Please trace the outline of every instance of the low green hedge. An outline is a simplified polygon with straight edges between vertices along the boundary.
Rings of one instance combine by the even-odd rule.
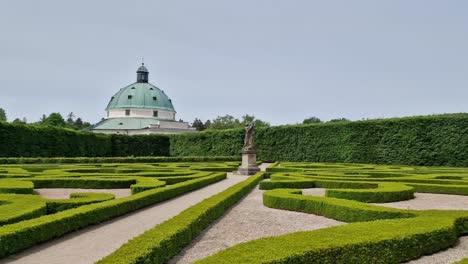
[[[39,217],[47,213],[46,204],[45,200],[40,197],[36,195],[10,194],[0,194],[0,225],[10,224],[25,220],[34,218]]]
[[[111,178],[97,177],[45,177],[36,177],[34,178],[24,178],[25,181],[29,181],[33,182],[35,188],[74,188],[97,189],[106,189],[125,188],[129,188],[132,184],[136,184],[136,180],[135,177],[115,177]]]
[[[224,214],[227,209],[238,201],[254,188],[263,177],[263,173],[258,173],[244,181],[233,186],[224,191],[205,200],[185,210],[178,215],[147,231],[143,234],[131,240],[116,251],[98,262],[101,264],[107,263],[111,264],[146,263],[167,263],[171,257],[176,255],[208,226],[214,221]]]
[[[416,192],[429,193],[449,194],[462,195],[468,195],[468,184],[466,185],[452,185],[430,184],[419,184],[407,183],[406,185],[410,186],[414,188]]]
[[[414,189],[404,184],[398,183],[379,183],[377,188],[373,189],[327,189],[326,196],[336,198],[354,200],[362,202],[373,203],[383,203],[394,202],[412,199],[414,198]]]
[[[406,218],[416,216],[412,213],[394,209],[381,207],[354,201],[335,198],[311,196],[297,195],[303,193],[299,190],[289,189],[277,189],[264,192],[263,197],[263,204],[268,207],[287,210],[296,211],[319,215],[335,219],[341,221],[350,222],[373,221],[381,219]]]
[[[136,181],[136,184],[134,184],[130,186],[132,194],[140,193],[141,192],[156,188],[162,187],[166,185],[166,182],[154,178],[144,177],[138,177]]]
[[[18,180],[8,179],[1,179],[0,182],[0,193],[7,193],[28,194],[33,194],[33,183],[31,182]]]
[[[267,190],[282,188],[300,189],[311,188],[327,188],[326,192],[326,196],[331,197],[354,200],[363,202],[374,203],[396,202],[397,201],[408,200],[414,198],[414,188],[400,183],[388,183],[384,182],[378,183],[367,182],[347,181],[317,180],[311,178],[291,176],[285,176],[274,174],[271,177],[271,181],[264,181],[260,183],[260,189]]]
[[[298,179],[299,180],[294,180],[268,181],[264,181],[260,182],[259,187],[262,190],[269,190],[282,188],[301,189],[310,188],[314,188],[316,187],[315,180],[310,180],[306,179],[302,180]]]
[[[454,216],[445,216],[446,212],[435,212],[417,217],[404,219],[384,220],[346,225],[305,232],[300,232],[274,237],[261,239],[239,244],[194,263],[202,264],[273,263],[326,263],[347,264],[351,263],[374,264],[401,263],[447,248],[456,243],[458,234]]]
[[[456,243],[458,236],[468,234],[468,211],[415,211],[394,209],[353,201],[324,197],[302,196],[300,190],[277,189],[264,192],[264,204],[269,207],[316,214],[339,220],[353,223],[346,225],[304,232],[298,232],[280,236],[264,238],[242,243],[221,251],[197,262],[199,264],[222,263],[276,263],[335,263],[339,264],[356,263],[402,263],[449,247]]]
[[[63,235],[90,225],[96,224],[139,209],[149,205],[169,199],[194,190],[226,178],[226,173],[213,173],[212,175],[195,179],[172,185],[154,189],[139,193],[128,197],[87,205],[72,209],[9,225],[0,228],[0,257],[4,257],[22,250],[34,245]]]
[[[62,211],[67,210],[78,207],[84,205],[111,200],[115,198],[115,194],[105,193],[73,193],[70,195],[70,199],[46,199],[47,209],[47,214],[53,214]]]

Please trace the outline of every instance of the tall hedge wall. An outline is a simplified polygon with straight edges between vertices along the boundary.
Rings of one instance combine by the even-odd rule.
[[[257,130],[258,158],[264,160],[367,163],[447,166],[468,166],[468,113],[443,115],[389,119],[304,125],[296,125],[261,128]],[[166,136],[162,135],[133,136],[115,135],[100,135],[56,128],[15,125],[0,122],[0,157],[35,157],[112,156],[228,156],[239,155],[243,142],[243,129],[183,134]]]
[[[111,156],[121,157],[130,156],[169,156],[169,143],[170,145],[169,137],[165,135],[137,135],[133,136],[119,135],[112,135],[111,137],[112,147],[111,152]]]
[[[111,147],[111,141],[109,136],[86,133],[81,133],[73,130],[50,127],[42,127],[29,125],[11,124],[0,121],[0,157],[48,157],[57,156],[64,157],[87,156],[105,156],[109,155]]]
[[[262,160],[335,162],[424,165],[441,166],[468,166],[468,114],[443,115],[347,122],[270,127],[257,130],[258,158]],[[243,139],[243,130],[228,130],[224,131],[177,135],[171,136],[170,155],[188,155],[192,156],[201,155],[234,155],[239,154]]]
[[[72,130],[53,127],[15,124],[0,122],[0,157],[94,157],[117,156],[121,157],[126,156],[169,156],[169,137],[162,135],[127,136],[119,135],[110,135],[87,133],[80,132]]]

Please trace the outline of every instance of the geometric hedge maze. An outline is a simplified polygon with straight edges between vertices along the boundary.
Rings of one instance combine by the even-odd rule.
[[[403,210],[369,204],[401,201],[413,198],[415,192],[446,194],[468,195],[468,170],[461,168],[438,168],[378,165],[296,163],[283,162],[267,169],[270,180],[260,182],[260,188],[266,190],[263,195],[263,202],[266,207],[302,212],[324,216],[349,223],[345,225],[260,239],[236,245],[199,261],[198,263],[400,263],[442,250],[455,244],[459,236],[468,234],[468,210]],[[306,195],[302,195],[301,188],[326,188],[325,197]]]
[[[224,179],[227,171],[233,171],[239,164],[238,162],[194,163],[168,163],[94,164],[42,164],[20,165],[0,165],[0,258],[37,244],[90,225],[105,221],[115,217],[185,193]],[[127,197],[116,199],[113,194],[105,193],[72,193],[69,199],[46,199],[34,193],[34,188],[76,188],[99,189],[130,188],[132,195]]]
[[[468,210],[416,210],[391,208],[373,204],[409,200],[414,198],[414,193],[427,193],[468,195],[468,170],[463,168],[439,168],[383,165],[300,163],[283,162],[270,166],[265,174],[258,174],[188,209],[173,219],[142,234],[105,259],[102,263],[133,262],[131,254],[135,254],[136,263],[164,263],[177,253],[229,207],[248,193],[259,181],[259,188],[265,190],[262,203],[268,207],[319,215],[338,220],[349,224],[321,229],[259,239],[235,245],[197,262],[200,263],[400,263],[445,249],[455,244],[460,236],[468,234]],[[0,258],[62,235],[186,193],[224,179],[227,172],[237,169],[238,162],[207,162],[201,163],[61,164],[0,165]],[[130,188],[133,195],[115,200],[114,195],[106,193],[75,193],[68,199],[53,200],[43,198],[33,193],[33,188],[88,188],[97,189]],[[303,195],[301,189],[326,188],[325,196]],[[158,247],[154,241],[160,241]]]

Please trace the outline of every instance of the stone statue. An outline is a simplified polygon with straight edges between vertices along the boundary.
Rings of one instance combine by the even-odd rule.
[[[250,122],[245,128],[245,133],[244,142],[243,151],[253,151],[256,149],[255,146],[254,140],[255,132],[255,124],[254,122]]]
[[[256,148],[254,140],[255,132],[255,123],[251,121],[245,128],[244,145],[242,149],[242,163],[238,170],[234,174],[248,176],[257,173],[260,169],[257,164],[256,159]]]

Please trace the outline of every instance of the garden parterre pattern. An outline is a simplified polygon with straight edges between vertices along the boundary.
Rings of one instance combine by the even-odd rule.
[[[169,257],[174,256],[210,223],[222,215],[227,208],[240,199],[259,182],[263,192],[263,204],[268,207],[314,214],[350,223],[346,225],[259,239],[236,245],[199,261],[199,263],[398,263],[415,259],[447,248],[455,244],[460,236],[468,234],[468,210],[416,210],[388,208],[374,203],[392,203],[413,199],[415,193],[432,193],[458,195],[468,195],[468,170],[463,168],[438,168],[380,165],[296,163],[278,163],[263,173],[253,176],[224,192],[187,209],[179,215],[133,239],[100,262],[105,263],[166,263]],[[17,206],[18,216],[4,215],[2,220],[7,219],[0,228],[0,253],[5,256],[36,244],[64,234],[141,208],[207,185],[225,178],[225,171],[233,171],[238,164],[234,162],[226,163],[211,163],[132,164],[18,165],[0,166],[1,208],[7,206]],[[32,194],[35,188],[130,188],[134,195],[116,200],[110,194],[84,193],[72,198],[51,201]],[[300,189],[325,188],[325,197],[302,195]],[[20,205],[15,202],[28,198]],[[266,181],[260,181],[264,178],[271,178]]]
[[[311,231],[300,232],[250,241],[231,247],[199,261],[196,263],[401,263],[440,251],[455,245],[459,237],[468,234],[468,208],[464,210],[419,210],[397,209],[371,204],[372,203],[389,203],[413,199],[415,193],[430,193],[468,196],[468,169],[463,168],[419,167],[384,165],[295,163],[286,162],[267,169],[270,180],[260,182],[260,188],[266,190],[263,195],[263,204],[268,207],[314,214],[350,223],[346,225]],[[303,195],[301,189],[308,188],[326,188],[325,197]],[[467,256],[459,255],[458,261]]]
[[[86,164],[54,164],[4,165],[0,166],[0,256],[4,257],[40,243],[79,229],[111,219],[118,216],[183,194],[195,190],[226,178],[226,172],[234,170],[238,166],[238,162],[205,162],[193,163],[180,162],[176,163]],[[127,188],[131,190],[132,196],[116,199],[113,194],[104,192],[84,192],[72,193],[69,199],[46,199],[35,192],[36,188],[120,189]]]

